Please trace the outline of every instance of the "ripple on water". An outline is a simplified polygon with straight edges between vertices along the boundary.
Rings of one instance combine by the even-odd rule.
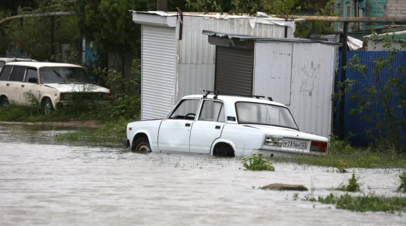
[[[119,148],[104,148],[55,145],[51,143],[38,144],[29,140],[24,140],[23,136],[30,136],[34,139],[40,131],[13,132],[0,126],[0,213],[0,225],[32,224],[59,225],[127,225],[131,224],[152,225],[315,225],[369,224],[374,225],[404,225],[406,217],[384,213],[359,213],[335,209],[330,205],[293,200],[293,192],[264,191],[256,188],[272,183],[284,183],[301,184],[314,189],[313,196],[324,196],[331,193],[330,189],[348,180],[351,175],[334,173],[326,168],[310,166],[304,167],[286,163],[275,163],[276,172],[255,172],[239,170],[242,166],[238,158],[217,158],[205,155],[173,154],[135,154]],[[378,194],[385,195],[395,195],[398,170],[362,169],[357,171],[366,192],[368,187]],[[309,192],[302,192],[298,197],[303,198]]]

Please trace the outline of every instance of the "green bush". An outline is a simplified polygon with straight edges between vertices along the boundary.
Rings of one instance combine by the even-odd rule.
[[[339,140],[339,138],[333,134],[331,134],[330,137],[330,142],[328,150],[329,153],[334,154],[343,154],[347,155],[352,154],[357,151],[356,150],[356,149],[352,147],[348,141],[349,140]]]
[[[400,175],[399,176],[399,177],[401,184],[398,188],[397,191],[400,192],[406,193],[406,171],[405,171]]]
[[[131,76],[129,77],[124,77],[122,73],[115,70],[110,70],[102,69],[98,68],[94,70],[94,74],[100,79],[99,84],[108,87],[112,90],[112,94],[110,98],[111,102],[111,105],[106,106],[100,113],[99,117],[108,120],[114,120],[118,118],[135,119],[139,118],[141,103],[141,99],[140,92],[141,88],[140,79],[140,60],[138,59],[132,61]]]
[[[253,154],[252,157],[247,158],[247,157],[242,158],[242,161],[241,161],[246,170],[250,170],[257,171],[263,170],[274,171],[275,169],[271,161],[265,160],[267,159],[262,158],[263,153],[259,153],[257,154]]]

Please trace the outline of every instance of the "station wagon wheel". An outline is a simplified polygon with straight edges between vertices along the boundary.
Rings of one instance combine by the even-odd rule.
[[[8,108],[9,104],[8,98],[6,97],[2,97],[4,98],[1,98],[0,102],[0,106],[4,108]]]
[[[53,109],[54,110],[51,100],[49,98],[45,98],[42,102],[41,106],[44,114],[47,115],[51,113],[52,113]]]
[[[132,150],[135,152],[142,153],[146,153],[151,152],[151,150],[148,139],[145,137],[139,137],[141,138],[137,138],[134,142],[134,147],[136,147]]]

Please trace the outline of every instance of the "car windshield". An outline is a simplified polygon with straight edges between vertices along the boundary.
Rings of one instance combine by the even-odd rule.
[[[40,79],[41,83],[45,84],[48,83],[58,83],[62,84],[79,83],[89,83],[89,79],[87,75],[87,74],[83,68],[65,67],[54,67],[50,68],[41,68],[40,71]]]
[[[284,127],[298,129],[294,120],[290,112],[287,108],[269,104],[258,103],[246,102],[236,102],[236,108],[238,120],[239,124],[253,124],[268,125]]]

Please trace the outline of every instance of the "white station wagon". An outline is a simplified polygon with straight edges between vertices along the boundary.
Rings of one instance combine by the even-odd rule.
[[[110,93],[109,89],[89,83],[89,79],[87,74],[83,67],[77,65],[61,63],[37,62],[11,62],[6,63],[0,74],[0,106],[7,107],[10,101],[20,104],[26,104],[30,102],[27,98],[27,93],[33,94],[40,102],[45,113],[49,113],[55,108],[60,108],[69,103],[74,93],[80,92],[86,99],[87,97],[104,102],[108,102]]]
[[[275,102],[270,97],[268,101],[259,96],[247,97],[224,95],[219,95],[211,90],[204,95],[191,95],[183,97],[169,115],[165,119],[155,120],[138,121],[127,124],[127,137],[124,141],[124,145],[137,152],[170,152],[203,153],[219,156],[250,156],[255,153],[262,152],[267,158],[279,153],[299,153],[319,155],[327,153],[328,138],[301,132],[289,110],[285,105]]]

